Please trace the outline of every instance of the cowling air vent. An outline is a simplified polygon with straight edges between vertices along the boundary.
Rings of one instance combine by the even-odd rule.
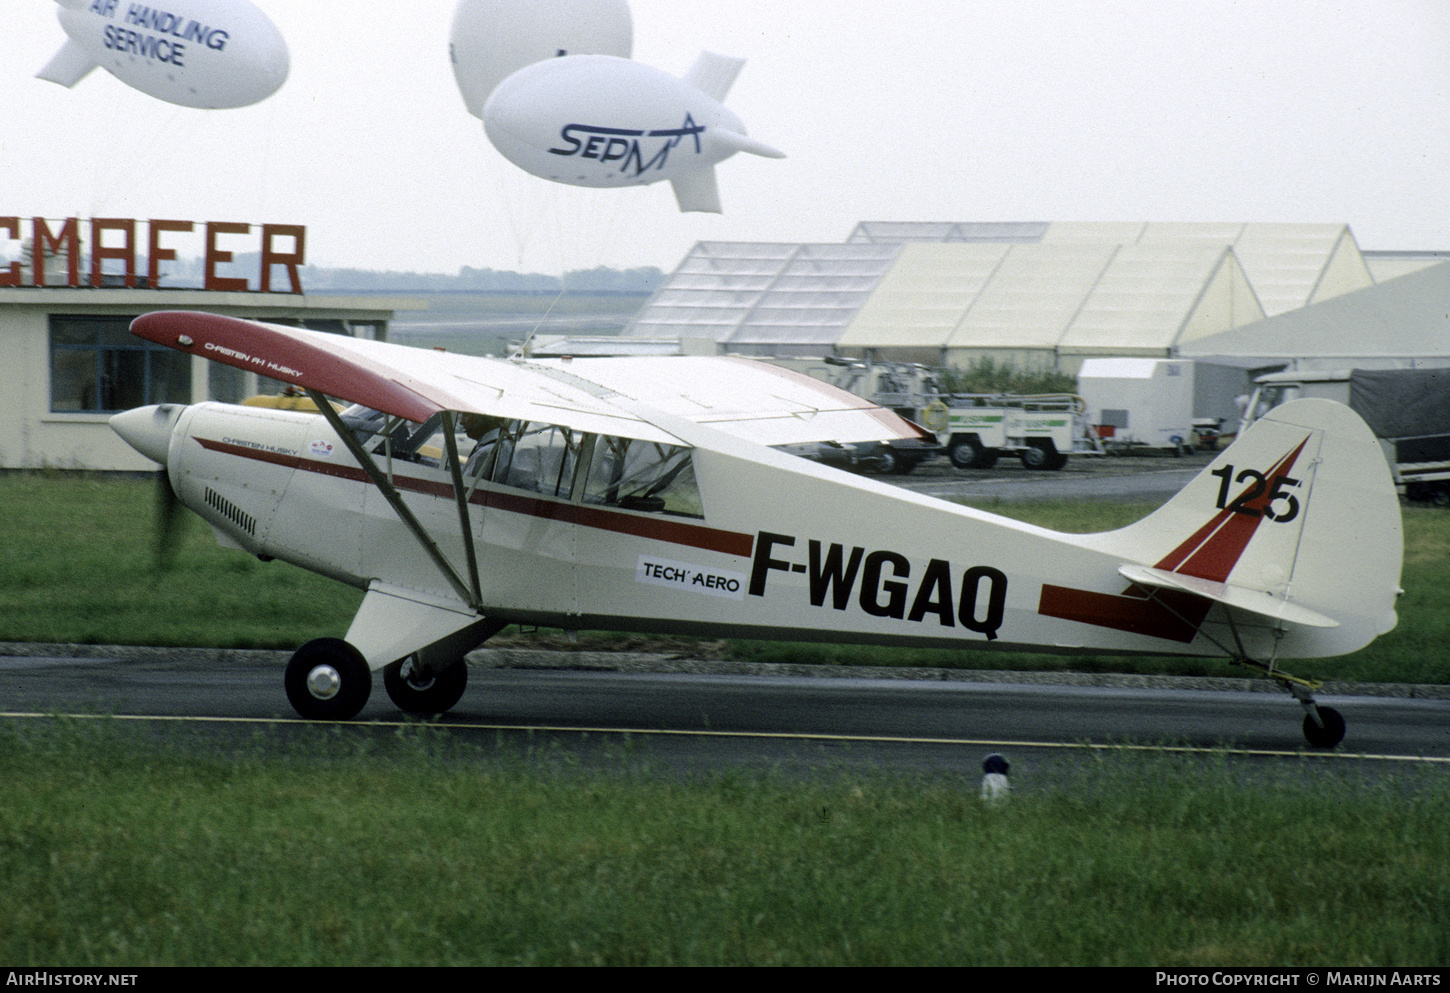
[[[207,505],[211,507],[249,535],[256,536],[256,521],[252,516],[247,514],[228,500],[208,487],[205,491],[205,498]]]

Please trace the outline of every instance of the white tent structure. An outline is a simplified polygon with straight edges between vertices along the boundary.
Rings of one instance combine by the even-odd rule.
[[[1230,356],[1265,367],[1281,363],[1300,369],[1450,367],[1450,262],[1439,262],[1357,292],[1313,303],[1306,307],[1184,344],[1178,351],[1181,357],[1206,358]]]
[[[699,243],[624,333],[642,337],[709,338],[722,350],[754,354],[801,355],[829,352],[960,366],[984,356],[1022,366],[1074,372],[1086,356],[1170,357],[1188,343],[1374,285],[1374,279],[1347,226],[1337,224],[1020,223],[928,223],[862,222],[844,244]]]
[[[739,354],[784,355],[818,355],[831,352],[848,322],[867,299],[896,258],[898,246],[861,245],[700,242],[636,316],[624,334],[629,337],[710,339],[722,350]]]

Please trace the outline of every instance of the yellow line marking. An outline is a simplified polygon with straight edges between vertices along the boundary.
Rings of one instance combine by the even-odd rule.
[[[1219,754],[1262,757],[1286,757],[1415,762],[1450,765],[1450,757],[1280,749],[1260,749],[1180,745],[1040,741],[783,732],[621,728],[582,726],[481,724],[452,721],[378,720],[323,722],[297,718],[267,718],[23,712],[0,712],[0,718],[56,718],[170,722],[302,725],[314,727],[401,728],[409,727],[454,730],[481,730],[522,732],[728,738],[894,744],[921,744],[975,747],[1154,752],[1188,754]]]

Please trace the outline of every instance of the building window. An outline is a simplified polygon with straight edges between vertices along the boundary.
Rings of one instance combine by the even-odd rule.
[[[121,411],[152,403],[190,403],[190,356],[140,339],[129,333],[130,316],[50,316],[51,387],[51,411],[61,413],[101,413]]]

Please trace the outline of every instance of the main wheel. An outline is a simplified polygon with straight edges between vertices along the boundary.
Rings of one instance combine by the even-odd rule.
[[[1342,741],[1346,728],[1346,722],[1340,713],[1332,707],[1317,706],[1317,711],[1323,723],[1322,727],[1307,713],[1304,718],[1303,725],[1304,735],[1310,744],[1318,748],[1332,748]]]
[[[348,642],[334,638],[322,638],[305,643],[292,657],[285,672],[284,683],[289,702],[302,717],[312,720],[349,720],[361,710],[369,698],[372,684],[371,673],[361,653]]]
[[[389,697],[399,709],[412,714],[439,714],[448,711],[461,699],[467,684],[467,664],[461,657],[427,678],[418,676],[416,663],[411,656],[384,669],[384,686]]]

